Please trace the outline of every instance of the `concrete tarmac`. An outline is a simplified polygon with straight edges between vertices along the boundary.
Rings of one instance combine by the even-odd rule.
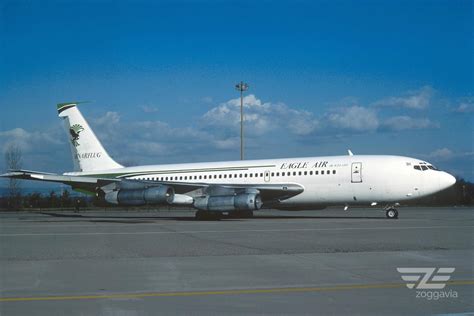
[[[339,209],[297,212],[261,211],[252,219],[227,219],[219,221],[195,221],[193,211],[129,211],[45,212],[41,213],[9,212],[0,213],[0,315],[127,315],[186,314],[206,315],[241,314],[374,314],[450,314],[474,312],[474,208],[399,208],[399,220],[387,220],[384,213],[373,209],[355,209],[345,212]],[[455,268],[443,289],[408,288],[396,268]],[[434,282],[431,277],[428,286]]]

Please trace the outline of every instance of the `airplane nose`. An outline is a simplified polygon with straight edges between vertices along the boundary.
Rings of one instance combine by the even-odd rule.
[[[441,190],[445,189],[450,187],[456,183],[456,178],[450,174],[445,172],[442,172],[439,177],[439,185]]]

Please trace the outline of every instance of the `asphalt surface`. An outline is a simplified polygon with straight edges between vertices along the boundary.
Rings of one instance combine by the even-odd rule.
[[[214,221],[195,221],[191,211],[142,212],[110,211],[98,212],[0,213],[0,315],[127,315],[186,314],[210,315],[237,314],[330,314],[340,315],[357,314],[450,314],[474,312],[474,208],[400,208],[399,220],[388,220],[383,213],[374,209],[357,209],[347,212],[337,209],[297,212],[264,211],[257,213],[255,218]],[[397,268],[455,267],[444,289],[408,289]]]

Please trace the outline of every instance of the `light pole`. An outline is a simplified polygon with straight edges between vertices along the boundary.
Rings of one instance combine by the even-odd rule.
[[[240,151],[240,159],[244,161],[244,152],[243,133],[243,124],[244,120],[243,111],[243,92],[247,90],[249,88],[248,84],[241,81],[240,83],[236,84],[236,90],[240,91],[240,95],[241,103],[240,112],[241,116],[240,123],[240,136],[241,140]]]

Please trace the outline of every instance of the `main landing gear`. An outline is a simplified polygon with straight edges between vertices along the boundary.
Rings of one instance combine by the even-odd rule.
[[[223,215],[219,212],[213,212],[201,210],[198,210],[195,214],[195,219],[198,220],[220,220],[222,216]]]
[[[395,208],[391,206],[386,209],[386,217],[390,219],[397,219],[398,217],[398,212]]]
[[[233,211],[229,212],[227,216],[221,212],[216,211],[212,211],[198,210],[195,214],[195,219],[198,220],[219,220],[223,218],[223,217],[228,218],[234,219],[237,218],[253,218],[253,211],[249,210]]]
[[[229,213],[229,218],[253,218],[253,211],[249,210],[242,210],[240,211],[233,211]]]

